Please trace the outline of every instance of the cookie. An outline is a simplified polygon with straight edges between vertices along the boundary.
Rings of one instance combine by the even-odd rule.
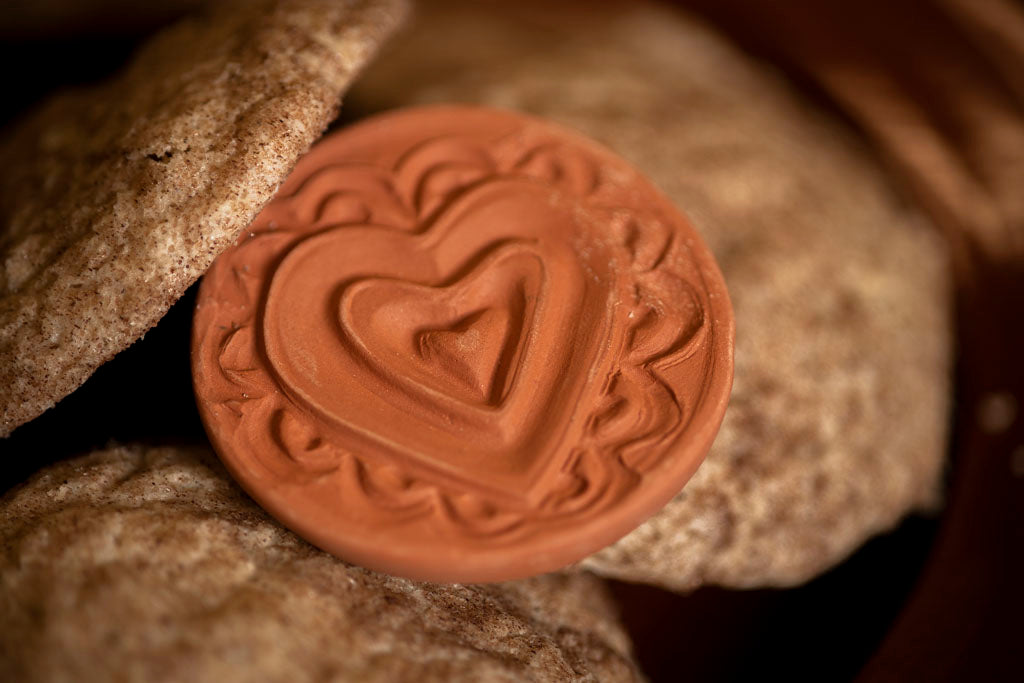
[[[506,107],[540,115],[585,132],[636,164],[690,217],[723,269],[736,315],[735,381],[730,406],[708,458],[680,495],[625,539],[583,561],[584,566],[608,575],[684,590],[708,583],[739,587],[792,585],[809,579],[843,559],[871,535],[892,527],[909,511],[934,509],[939,500],[950,392],[950,321],[947,255],[933,227],[899,193],[860,141],[841,123],[809,103],[769,69],[750,60],[713,31],[673,7],[637,2],[546,6],[440,2],[423,9],[414,25],[366,74],[349,97],[350,111],[367,113],[398,106],[455,101]],[[461,27],[437,42],[446,25]]]
[[[324,138],[301,160],[279,192],[234,247],[221,254],[202,281],[193,324],[193,374],[197,403],[213,445],[239,483],[269,512],[309,541],[357,564],[406,577],[439,581],[494,581],[521,578],[561,568],[619,539],[678,493],[704,457],[720,424],[731,386],[733,321],[725,285],[713,258],[685,217],[632,166],[593,141],[547,121],[491,108],[448,105],[405,109],[367,119]]]
[[[313,548],[271,520],[230,479],[208,449],[125,447],[100,451],[46,468],[0,502],[0,679],[25,681],[80,680],[455,681],[634,681],[642,678],[631,658],[631,647],[600,581],[591,575],[548,575],[518,582],[484,586],[422,584],[350,566]]]
[[[6,170],[0,181],[0,377],[0,437],[41,413],[80,385],[98,367],[144,334],[253,218],[297,160],[337,113],[342,93],[406,13],[404,0],[329,2],[322,0],[269,1],[220,4],[171,28],[147,43],[121,74],[104,84],[57,96],[8,133],[0,148],[0,158]]]

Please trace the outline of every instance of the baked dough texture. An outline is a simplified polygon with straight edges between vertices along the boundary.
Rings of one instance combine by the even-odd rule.
[[[298,159],[337,114],[342,93],[406,14],[406,0],[258,0],[251,2],[215,3],[206,12],[172,27],[146,44],[121,74],[106,83],[57,96],[9,132],[0,147],[0,363],[0,437],[39,414],[79,386],[100,365],[141,337],[254,217]]]
[[[546,575],[523,581],[489,585],[438,585],[400,579],[354,567],[316,549],[275,523],[233,483],[209,449],[135,447],[112,448],[50,466],[0,500],[0,679],[23,681],[84,680],[153,681],[530,681],[642,681],[631,655],[631,646],[600,580],[591,575]]]
[[[607,575],[684,590],[708,583],[737,587],[792,585],[803,582],[839,562],[870,536],[891,527],[912,510],[933,508],[939,500],[950,392],[951,330],[947,255],[931,225],[894,190],[893,183],[849,129],[801,97],[768,68],[753,61],[703,24],[672,8],[641,2],[589,3],[555,8],[535,3],[433,3],[423,9],[411,30],[391,45],[350,94],[350,111],[365,113],[397,106],[437,102],[479,102],[545,116],[597,138],[644,170],[694,221],[723,269],[736,315],[735,381],[730,407],[707,461],[671,504],[625,538],[584,561],[583,566]]]

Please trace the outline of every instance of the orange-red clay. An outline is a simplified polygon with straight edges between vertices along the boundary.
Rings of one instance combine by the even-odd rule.
[[[193,369],[197,401],[210,438],[230,472],[266,510],[309,541],[355,564],[411,578],[455,582],[498,581],[554,570],[594,552],[630,531],[678,492],[704,458],[723,417],[732,381],[733,318],[723,279],[710,253],[685,218],[647,179],[614,154],[576,133],[524,115],[474,107],[444,106],[402,110],[373,118],[329,136],[311,150],[237,244],[219,257],[202,282],[194,320]]]

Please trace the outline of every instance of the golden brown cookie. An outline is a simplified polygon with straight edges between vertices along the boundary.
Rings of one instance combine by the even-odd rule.
[[[683,590],[708,582],[734,586],[785,585],[806,580],[842,559],[872,534],[891,527],[909,511],[935,505],[944,459],[950,361],[947,257],[930,225],[897,194],[886,175],[845,127],[805,101],[768,69],[753,62],[712,31],[675,9],[647,3],[623,2],[559,6],[432,2],[405,36],[361,79],[348,102],[364,113],[401,105],[458,101],[507,107],[552,118],[597,138],[644,170],[692,218],[722,266],[737,318],[735,383],[731,403],[712,453],[681,494],[634,533],[584,561],[585,566],[609,575]]]
[[[209,450],[130,447],[101,451],[47,468],[0,502],[0,679],[24,681],[60,680],[375,681],[630,681],[642,679],[630,656],[631,647],[600,581],[589,575],[549,575],[523,581],[482,586],[428,584],[399,579],[353,567],[313,548],[271,520],[232,482]]]
[[[100,365],[143,335],[253,218],[297,160],[336,114],[342,93],[406,13],[406,0],[268,0],[221,4],[162,33],[145,46],[120,75],[102,85],[58,96],[9,133],[0,148],[4,171],[0,181],[0,427],[0,437],[44,411],[83,382]]]

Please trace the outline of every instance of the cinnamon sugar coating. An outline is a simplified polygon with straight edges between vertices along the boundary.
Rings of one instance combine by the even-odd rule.
[[[0,437],[41,413],[86,380],[94,370],[144,334],[254,217],[301,155],[336,115],[344,90],[406,14],[406,0],[267,0],[221,4],[164,32],[148,43],[119,75],[104,84],[59,95],[8,133],[0,152],[0,308]]]
[[[0,502],[0,679],[24,681],[61,680],[374,681],[641,681],[631,657],[631,646],[600,580],[590,575],[549,575],[523,581],[483,586],[430,584],[400,579],[354,567],[312,547],[271,520],[233,483],[209,449],[122,447],[101,451],[49,467]]]

